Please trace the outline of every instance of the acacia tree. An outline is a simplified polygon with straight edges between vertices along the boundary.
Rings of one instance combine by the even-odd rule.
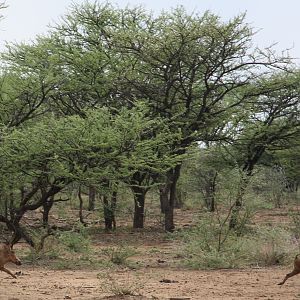
[[[0,149],[1,176],[0,180],[1,188],[1,206],[0,221],[5,223],[10,230],[14,232],[13,244],[23,237],[29,244],[34,245],[32,240],[22,225],[21,221],[26,213],[45,205],[49,201],[56,201],[54,197],[68,185],[72,182],[87,184],[98,184],[107,180],[111,181],[118,181],[128,176],[138,168],[152,166],[146,159],[160,143],[160,140],[150,140],[148,145],[140,144],[140,135],[149,129],[156,122],[146,117],[143,108],[124,109],[115,116],[111,115],[106,108],[85,112],[85,118],[76,115],[58,119],[54,117],[50,118],[44,118],[33,125],[18,129],[3,131]],[[6,195],[12,194],[14,201],[7,201]]]
[[[284,175],[286,179],[286,187],[287,191],[296,193],[298,191],[300,183],[300,169],[299,165],[300,161],[300,145],[299,136],[295,136],[292,142],[289,143],[289,148],[277,151],[274,156],[274,160],[283,170]]]
[[[18,119],[24,121],[33,118],[39,114],[47,114],[64,115],[77,114],[84,117],[86,107],[95,108],[103,106],[109,107],[114,114],[118,113],[117,109],[124,105],[132,107],[133,105],[131,97],[124,97],[124,92],[121,96],[118,77],[122,76],[123,66],[120,59],[121,55],[117,50],[116,46],[112,47],[108,42],[109,31],[118,31],[121,23],[121,13],[108,5],[104,5],[96,15],[97,5],[86,4],[86,6],[74,9],[74,14],[67,16],[64,23],[56,28],[48,37],[39,37],[34,45],[11,45],[8,52],[3,58],[9,67],[6,72],[10,75],[19,71],[13,78],[15,80],[24,77],[30,81],[38,82],[37,89],[29,90],[41,92],[36,95],[29,94],[26,90],[25,83],[21,82],[17,85],[22,93],[28,95],[25,101],[15,94],[8,92],[8,102],[13,104],[11,111],[15,110],[15,106],[21,107]],[[131,179],[126,179],[126,182],[130,182],[135,195],[136,211],[143,210],[143,205],[140,200],[140,191],[149,190],[149,182],[143,189],[136,184],[136,177],[145,176],[151,180],[145,169],[140,172],[135,173]],[[134,227],[143,227],[143,219],[139,218],[142,214],[136,213]],[[147,133],[143,137],[147,144],[147,139],[152,138],[155,130],[151,134]],[[10,85],[6,76],[6,84],[10,87],[15,86],[13,81]],[[159,135],[161,129],[157,126],[155,135]],[[22,124],[14,119],[14,125]],[[34,98],[38,101],[37,105],[33,102]],[[27,111],[28,106],[34,108]],[[39,110],[35,110],[38,105]]]
[[[243,197],[255,167],[266,152],[275,152],[293,147],[295,141],[299,135],[300,122],[299,118],[300,100],[299,71],[293,74],[287,74],[284,72],[266,78],[262,77],[245,90],[246,97],[250,99],[243,105],[244,111],[242,114],[236,116],[239,120],[235,125],[235,129],[231,132],[234,139],[232,146],[230,148],[241,171],[241,177],[239,186],[236,197],[235,204],[230,222],[230,228],[235,228],[238,224],[238,214],[243,202]]]
[[[244,24],[244,16],[239,16],[225,23],[221,22],[219,17],[208,12],[202,16],[187,14],[181,7],[169,13],[165,13],[156,18],[149,16],[145,17],[141,12],[124,11],[124,18],[131,26],[124,26],[115,39],[118,47],[124,58],[125,72],[122,78],[122,94],[131,96],[132,101],[140,97],[146,99],[153,116],[159,115],[169,120],[170,129],[174,131],[180,130],[182,134],[182,139],[173,144],[173,152],[179,154],[184,154],[195,141],[210,141],[222,139],[224,130],[230,120],[233,113],[240,108],[242,103],[251,99],[248,95],[241,95],[240,90],[249,85],[258,77],[270,73],[276,68],[284,68],[289,59],[275,57],[273,52],[252,50],[251,41],[253,34],[251,28]],[[180,175],[181,162],[176,167],[169,169],[165,175],[165,182],[160,189],[163,208],[165,215],[165,229],[171,232],[174,228],[173,213],[177,182]]]
[[[203,15],[189,14],[182,8],[175,9],[169,13],[163,13],[156,17],[139,8],[129,9],[117,9],[108,4],[103,5],[86,3],[80,6],[74,6],[72,12],[64,18],[64,22],[54,28],[48,37],[39,39],[34,48],[20,47],[12,49],[10,54],[21,66],[26,57],[39,62],[33,67],[37,70],[50,70],[51,80],[55,78],[56,84],[48,97],[53,111],[59,114],[84,114],[84,108],[106,106],[114,113],[122,106],[134,107],[136,101],[143,98],[149,108],[148,115],[153,118],[160,117],[165,119],[171,132],[180,132],[181,137],[165,148],[175,156],[185,154],[190,145],[197,141],[209,141],[223,139],[224,128],[229,124],[232,116],[251,96],[241,93],[241,89],[253,83],[255,79],[278,68],[285,68],[289,60],[283,57],[276,57],[272,51],[253,50],[251,42],[253,35],[251,28],[244,21],[244,16],[239,16],[227,22],[222,22],[218,16],[207,12]],[[149,177],[154,181],[163,180],[160,191],[165,220],[165,229],[171,232],[174,228],[173,213],[177,182],[180,175],[181,161],[177,165],[168,169],[163,177],[159,176],[155,170],[141,169],[131,177],[132,187],[139,190],[136,194],[136,226],[141,227],[143,222],[143,210]],[[157,130],[142,137],[145,141],[157,135]],[[39,55],[34,55],[35,51],[42,53],[43,60],[39,61]],[[158,152],[158,156],[164,157],[163,148]],[[30,59],[24,61],[32,68]]]
[[[201,194],[203,201],[203,203],[208,211],[213,212],[217,209],[216,194],[219,181],[218,179],[219,175],[222,171],[227,170],[231,167],[227,161],[221,148],[219,143],[212,143],[207,145],[196,145],[192,148],[189,149],[188,154],[182,165],[182,175],[179,182],[180,186],[185,192],[186,195],[188,191],[197,195]]]

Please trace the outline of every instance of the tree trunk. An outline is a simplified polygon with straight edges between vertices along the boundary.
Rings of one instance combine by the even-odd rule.
[[[169,232],[173,232],[175,228],[174,221],[174,206],[173,208],[170,204],[169,206],[167,206],[165,213],[165,221],[164,226],[166,231]]]
[[[145,200],[146,194],[149,189],[149,183],[151,179],[151,178],[148,173],[136,172],[132,175],[132,177],[130,181],[131,189],[134,195],[134,209],[133,228],[143,228],[144,226],[144,214]]]
[[[133,228],[144,228],[144,216],[145,198],[147,190],[144,188],[139,187],[135,186],[136,187],[132,187],[133,193],[134,191],[134,198],[135,208],[134,213]]]
[[[95,206],[96,190],[94,186],[90,186],[89,189],[89,195],[88,210],[90,211],[94,211],[95,207]]]
[[[4,203],[4,217],[7,218],[8,218],[8,201],[7,199],[2,197],[2,194],[0,194],[0,202],[3,203]]]
[[[174,211],[176,192],[176,186],[180,175],[181,165],[177,165],[176,167],[169,172],[168,171],[166,182],[164,186],[160,189],[161,194],[160,195],[161,203],[164,211],[165,219],[165,230],[169,232],[173,232],[175,228],[174,221]]]
[[[47,190],[45,189],[40,189],[42,192],[41,199],[35,203],[27,203],[36,193],[39,189],[38,187],[34,187],[32,191],[30,192],[22,199],[20,207],[14,210],[14,215],[11,217],[10,226],[7,226],[14,232],[12,240],[12,244],[17,243],[22,237],[30,246],[34,247],[35,246],[34,242],[25,229],[21,226],[20,222],[25,213],[29,210],[33,211],[34,210],[40,207],[44,207],[45,203],[47,211],[49,208],[48,215],[53,203],[54,199],[53,199],[56,194],[62,190],[62,187],[54,184]],[[47,201],[49,201],[49,205],[47,207]],[[44,219],[44,214],[43,217]]]
[[[54,196],[51,196],[44,202],[43,207],[43,226],[45,229],[48,225],[49,219],[49,213],[53,205],[54,201]]]
[[[116,228],[116,222],[115,215],[117,200],[117,191],[113,191],[111,199],[111,207],[112,217],[111,215],[112,223],[112,227],[114,231]]]
[[[13,232],[14,230],[13,236],[11,242],[12,245],[16,244],[19,240],[23,238],[30,246],[34,248],[35,246],[35,244],[31,237],[28,234],[24,228],[23,229],[19,223],[15,224],[13,224]]]
[[[108,198],[105,194],[103,197],[104,213],[104,218],[105,230],[108,231],[112,230],[112,221],[110,215],[110,210]]]
[[[108,231],[114,230],[116,227],[115,213],[117,198],[117,192],[115,191],[113,191],[110,202],[108,196],[106,195],[103,196],[104,214],[104,216],[105,230]]]
[[[10,192],[8,197],[9,201],[9,211],[11,217],[13,215],[14,205],[14,196],[13,192]],[[11,187],[10,190],[13,190],[13,187]]]
[[[218,174],[217,172],[212,170],[207,174],[207,178],[205,180],[204,195],[205,203],[207,208],[210,212],[214,212],[215,210],[215,197],[216,183],[216,179]]]
[[[81,223],[85,226],[88,224],[84,221],[83,212],[83,202],[81,190],[81,185],[79,185],[78,191],[79,207],[79,219]]]
[[[176,190],[175,203],[175,208],[178,209],[182,208],[183,206],[183,194],[182,190],[177,188]]]
[[[248,186],[251,174],[250,173],[248,174],[242,174],[242,175],[238,189],[236,198],[233,208],[232,206],[232,210],[229,223],[229,228],[231,229],[235,229],[238,227],[239,223],[239,218],[241,207],[242,209],[244,195],[246,191],[247,186]]]
[[[161,213],[164,214],[165,214],[167,207],[166,208],[168,201],[169,187],[170,186],[166,185],[162,187],[161,186],[159,190],[160,194],[160,203]]]

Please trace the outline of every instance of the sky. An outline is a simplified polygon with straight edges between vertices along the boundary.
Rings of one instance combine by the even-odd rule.
[[[209,10],[217,14],[225,21],[239,14],[246,12],[246,22],[258,32],[254,37],[254,45],[263,48],[276,43],[275,49],[280,54],[283,50],[288,49],[291,56],[295,58],[300,58],[300,0],[189,0],[151,0],[147,1],[131,0],[116,0],[110,2],[120,7],[142,5],[148,10],[157,14],[162,10],[168,10],[182,4],[189,12],[196,11],[200,13]],[[49,24],[53,24],[60,21],[60,17],[67,13],[72,3],[82,3],[86,0],[6,0],[5,2],[8,7],[1,12],[4,17],[0,24],[0,51],[4,50],[4,46],[6,42],[26,42],[35,39],[37,34],[43,34],[47,32]]]

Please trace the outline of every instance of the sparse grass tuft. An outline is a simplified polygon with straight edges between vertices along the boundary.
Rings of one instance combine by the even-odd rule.
[[[113,295],[114,296],[120,296],[118,297],[127,296],[141,296],[140,291],[142,289],[142,285],[140,281],[136,277],[135,280],[129,280],[128,277],[126,281],[123,281],[114,277],[107,273],[101,274],[99,273],[97,277],[101,280],[101,289],[105,292]],[[133,282],[130,285],[129,282]]]
[[[79,232],[70,231],[66,231],[59,234],[58,238],[61,244],[62,244],[70,250],[74,252],[81,253],[86,253],[90,250],[91,244],[90,240],[88,236]]]
[[[108,257],[109,261],[113,263],[113,264],[120,265],[129,266],[128,258],[133,256],[138,253],[132,247],[124,246],[119,246],[115,247],[110,247],[102,250],[102,254],[107,257]]]

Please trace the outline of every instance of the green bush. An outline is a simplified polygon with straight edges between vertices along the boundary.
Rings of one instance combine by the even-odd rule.
[[[90,247],[91,243],[89,237],[84,235],[81,232],[68,231],[64,232],[59,232],[54,235],[48,237],[45,241],[44,247],[40,248],[38,243],[36,248],[31,248],[27,252],[24,258],[32,263],[39,264],[43,264],[52,260],[59,260],[63,257],[68,256],[68,253],[72,252],[88,254],[90,253]]]
[[[226,222],[224,223],[216,222],[215,217],[211,214],[202,219],[194,229],[179,234],[180,238],[183,242],[180,255],[183,259],[182,263],[190,268],[203,269],[234,268],[249,266],[268,266],[278,264],[283,264],[285,257],[289,257],[295,250],[292,245],[291,234],[286,230],[279,228],[262,227],[249,230],[243,235],[237,235],[236,232],[229,230]]]
[[[296,239],[299,239],[300,237],[300,212],[298,211],[290,211],[289,214],[291,221],[292,231]]]
[[[40,265],[48,264],[50,262],[48,261],[53,261],[60,258],[61,253],[63,252],[64,246],[59,243],[58,239],[54,236],[50,236],[45,240],[44,247],[40,249],[39,240],[35,237],[37,244],[35,248],[29,247],[31,248],[26,249],[24,256],[24,260],[29,262],[33,264]]]
[[[252,236],[247,239],[246,247],[245,251],[248,251],[250,265],[269,266],[276,265],[284,263],[286,257],[290,257],[295,250],[295,246],[292,242],[292,238],[291,233],[286,230],[279,227],[272,227],[266,226],[257,228],[256,233]]]
[[[119,265],[128,265],[128,263],[127,259],[130,257],[135,255],[137,253],[136,252],[133,248],[126,246],[119,246],[117,247],[110,247],[102,250],[102,254],[108,257],[110,261],[114,264]]]
[[[60,242],[61,243],[66,246],[69,250],[80,253],[84,253],[89,252],[91,245],[91,243],[89,237],[81,232],[67,231],[59,234],[58,238]]]

